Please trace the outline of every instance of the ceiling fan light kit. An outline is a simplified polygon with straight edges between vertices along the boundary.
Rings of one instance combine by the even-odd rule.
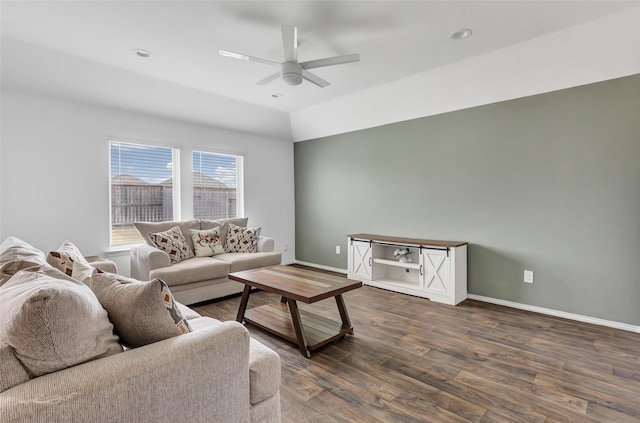
[[[305,80],[323,88],[331,83],[308,71],[308,69],[311,69],[359,61],[359,54],[350,54],[320,59],[299,63],[297,59],[298,55],[297,28],[294,26],[282,25],[282,33],[285,61],[280,63],[265,59],[224,50],[219,50],[219,54],[222,56],[241,60],[257,62],[273,66],[280,66],[280,72],[271,75],[258,82],[259,85],[266,85],[279,77],[288,85],[294,86],[299,85]]]

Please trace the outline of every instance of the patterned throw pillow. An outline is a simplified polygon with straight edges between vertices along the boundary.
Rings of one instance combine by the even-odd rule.
[[[191,327],[180,311],[166,283],[159,279],[146,282],[136,281],[108,273],[94,273],[90,282],[91,288],[102,305],[107,311],[110,319],[114,326],[115,333],[119,336],[122,343],[129,347],[134,348],[177,336],[192,331]]]
[[[226,252],[225,251],[221,243],[220,228],[216,227],[209,230],[191,230],[196,257],[207,257]]]
[[[48,263],[70,276],[73,270],[73,262],[78,261],[88,264],[88,262],[77,247],[69,241],[65,241],[57,250],[49,252],[47,259]]]
[[[228,231],[225,243],[225,251],[228,253],[242,252],[240,253],[253,253],[257,252],[257,240],[261,230],[261,227],[240,227],[233,224],[229,224]]]
[[[152,243],[160,249],[166,252],[169,256],[172,264],[178,263],[184,260],[195,257],[193,252],[187,243],[179,227],[175,226],[166,231],[157,233],[149,233],[148,237]]]

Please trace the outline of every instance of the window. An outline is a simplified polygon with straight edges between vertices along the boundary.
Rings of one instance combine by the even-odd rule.
[[[177,149],[110,141],[111,230],[111,245],[126,244],[143,240],[133,225],[137,221],[167,221],[179,218],[177,195],[177,189],[173,188],[178,186],[176,175],[179,158]]]
[[[194,151],[192,155],[193,165],[193,218],[198,219],[217,219],[244,216],[243,199],[242,168],[243,156],[228,155]]]

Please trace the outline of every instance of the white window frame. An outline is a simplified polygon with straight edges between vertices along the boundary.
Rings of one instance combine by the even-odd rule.
[[[108,139],[107,143],[109,186],[108,192],[109,218],[109,226],[108,224],[110,250],[114,251],[129,248],[130,246],[139,244],[145,241],[141,239],[136,241],[113,243],[113,216],[112,193],[112,160],[111,155],[112,145],[118,143],[143,148],[156,148],[171,149],[172,155],[172,160],[171,164],[172,170],[172,209],[173,216],[172,220],[177,221],[181,219],[181,194],[180,190],[181,184],[180,159],[180,149],[176,147],[149,142],[128,140],[119,138]]]
[[[196,172],[196,168],[194,165],[194,155],[195,153],[216,155],[234,157],[236,160],[236,198],[235,217],[244,217],[244,205],[245,201],[244,194],[244,155],[238,153],[234,153],[215,151],[207,149],[193,149],[191,152],[191,162],[192,172]],[[191,214],[195,217],[196,214],[195,209],[195,201],[193,198]],[[191,181],[192,197],[195,192],[194,181],[192,176]]]

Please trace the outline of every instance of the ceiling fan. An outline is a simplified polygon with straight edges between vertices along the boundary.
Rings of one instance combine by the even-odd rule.
[[[298,53],[297,28],[294,26],[282,25],[282,35],[284,50],[284,62],[282,63],[224,50],[219,51],[219,55],[237,59],[257,62],[269,65],[280,67],[280,71],[265,78],[258,82],[259,85],[265,85],[280,77],[286,83],[293,86],[301,84],[304,79],[322,88],[331,84],[329,82],[308,71],[310,69],[336,65],[345,63],[356,62],[360,59],[358,54],[349,54],[314,60],[303,62],[298,62]]]

